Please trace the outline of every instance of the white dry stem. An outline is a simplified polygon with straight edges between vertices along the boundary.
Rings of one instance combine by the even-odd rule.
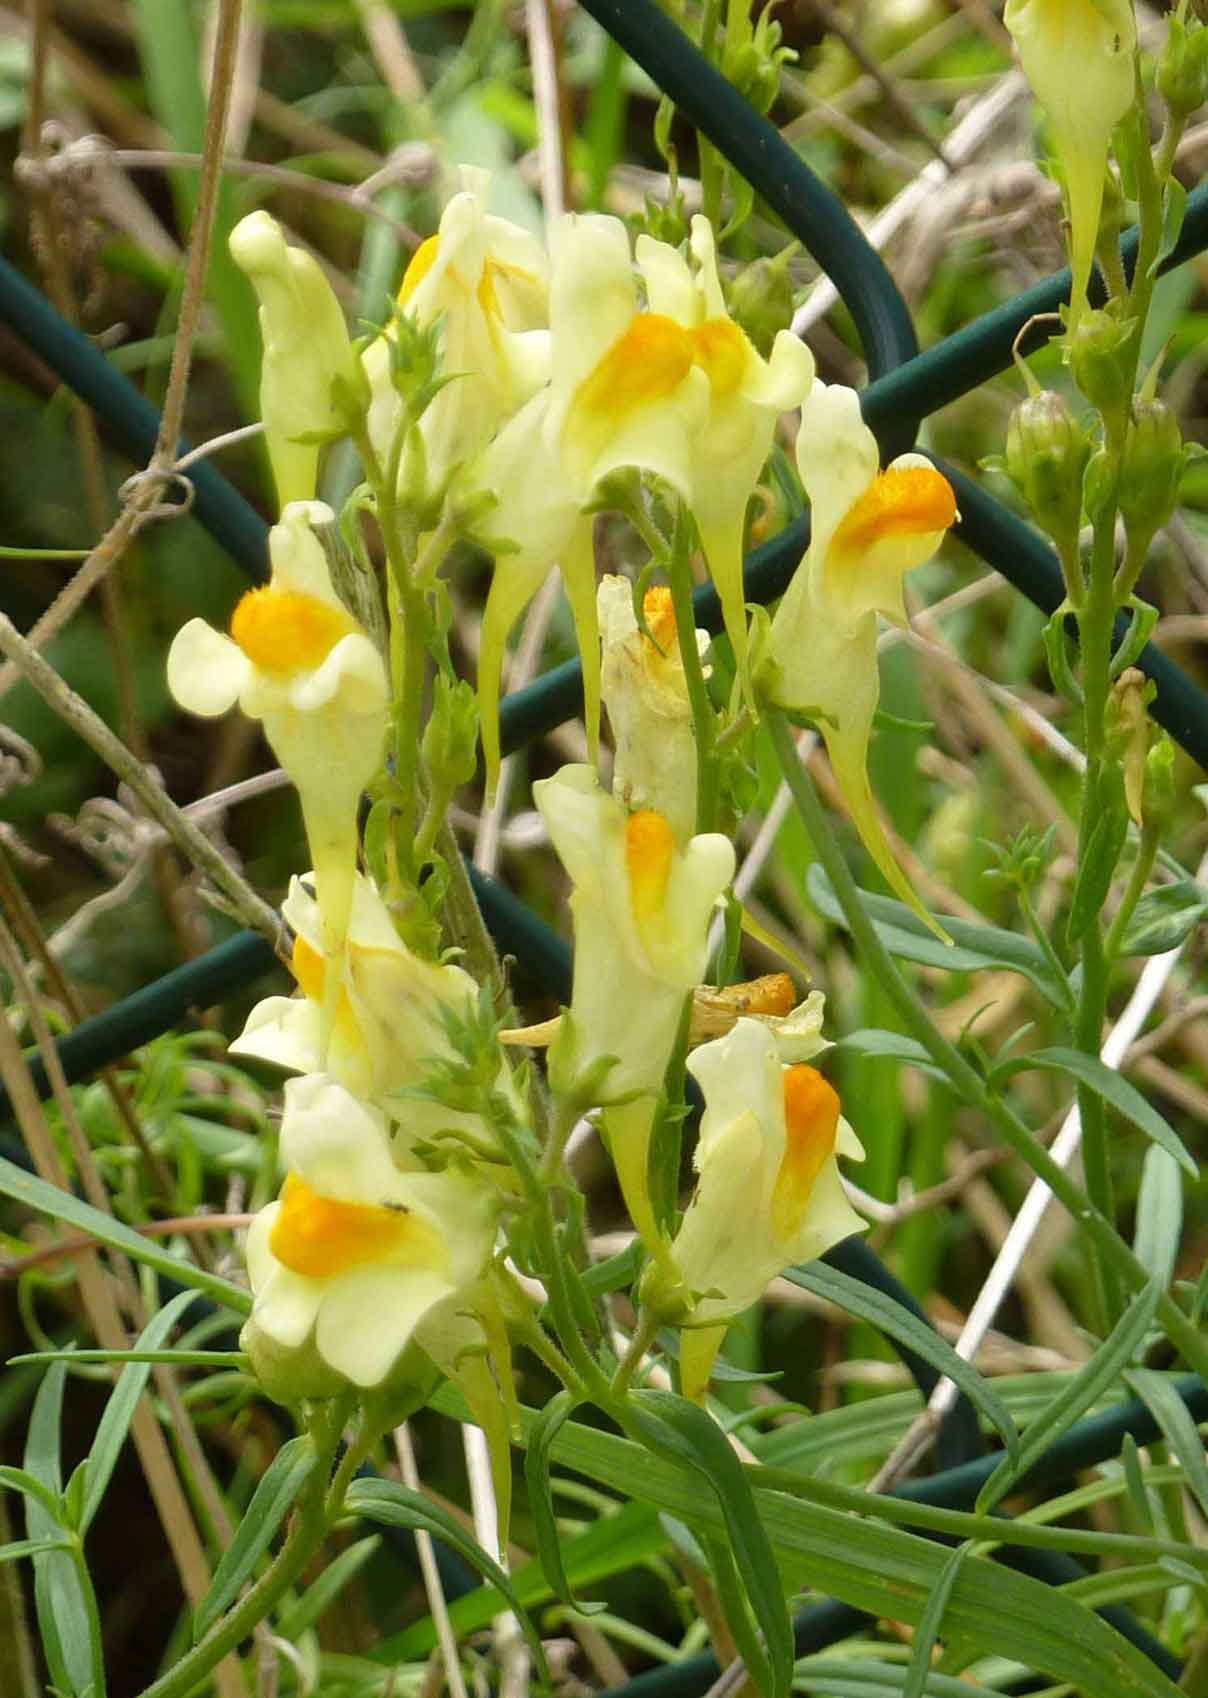
[[[1041,1179],[1034,1179],[953,1348],[964,1361],[973,1360],[1013,1283],[1053,1196],[1049,1187]],[[1103,1044],[1099,1057],[1107,1066],[1118,1069],[1161,995],[1182,952],[1183,944],[1148,960],[1121,1015]],[[874,1486],[879,1490],[914,1460],[957,1395],[957,1387],[946,1378],[936,1386],[925,1413],[886,1464]],[[1063,1167],[1068,1167],[1078,1152],[1083,1130],[1078,1107],[1071,1107],[1051,1148],[1052,1157]],[[1197,869],[1198,880],[1208,875],[1208,854]],[[895,1475],[886,1476],[892,1463]]]
[[[948,164],[934,158],[870,223],[864,233],[873,248],[880,252],[922,207],[932,193],[950,179],[953,170],[968,161],[1028,88],[1022,73],[1013,69],[974,104],[943,141]],[[829,278],[819,280],[794,316],[791,327],[800,337],[838,303],[839,297]]]
[[[550,13],[550,0],[526,0],[526,19],[534,100],[538,121],[538,155],[541,192],[547,225],[559,217],[565,209],[563,187],[565,170],[556,53]]]
[[[461,1427],[476,1537],[480,1545],[490,1554],[495,1555],[506,1573],[510,1570],[508,1551],[501,1537],[489,1446],[486,1436],[478,1426],[467,1423]],[[528,1698],[530,1665],[529,1654],[516,1614],[506,1610],[493,1620],[493,1637],[499,1672],[499,1698]]]
[[[417,1529],[415,1538],[425,1592],[435,1627],[451,1698],[468,1698],[460,1664],[456,1640],[450,1619],[437,1564],[431,1535],[425,1529]],[[421,1484],[408,1428],[405,1422],[394,1431],[394,1442],[403,1483],[411,1490],[419,1490]]]

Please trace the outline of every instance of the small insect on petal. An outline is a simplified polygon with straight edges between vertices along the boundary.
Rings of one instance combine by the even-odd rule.
[[[362,1265],[385,1262],[398,1265],[426,1261],[438,1247],[432,1227],[404,1208],[346,1202],[318,1194],[294,1171],[286,1176],[279,1210],[270,1235],[269,1247],[274,1257],[295,1273],[314,1278],[328,1278]]]
[[[780,1239],[792,1239],[808,1206],[818,1176],[834,1150],[841,1104],[836,1092],[817,1070],[803,1063],[785,1069],[783,1084],[786,1131],[786,1144],[772,1199],[773,1230]]]
[[[930,534],[947,530],[958,518],[954,492],[946,479],[931,467],[910,466],[894,468],[878,473],[863,495],[852,506],[833,534],[832,549],[838,553],[859,556],[887,538]]]
[[[633,912],[639,925],[657,914],[664,904],[675,851],[674,833],[663,815],[653,810],[641,810],[631,815],[626,822],[626,859]]]
[[[254,666],[270,674],[284,677],[301,670],[316,670],[339,641],[357,629],[354,619],[344,610],[305,592],[276,589],[269,586],[247,592],[237,605],[231,621],[230,636]]]

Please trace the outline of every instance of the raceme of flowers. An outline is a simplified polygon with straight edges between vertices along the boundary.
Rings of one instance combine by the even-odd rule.
[[[659,1273],[649,1290],[682,1332],[681,1383],[701,1398],[726,1326],[780,1272],[862,1226],[845,1198],[836,1161],[861,1154],[832,1088],[812,1064],[824,1049],[820,992],[797,1005],[785,974],[722,990],[706,987],[710,931],[735,873],[730,837],[697,829],[696,729],[684,661],[708,650],[704,631],[683,648],[668,587],[611,575],[598,585],[592,529],[600,505],[691,523],[720,598],[738,676],[734,706],[772,703],[815,716],[859,832],[889,881],[914,900],[883,836],[865,765],[877,696],[876,619],[903,619],[902,576],[933,554],[956,515],[950,486],[921,455],[905,455],[883,472],[853,391],[815,382],[811,354],[785,329],[763,357],[728,311],[710,224],[694,217],[684,248],[630,234],[612,217],[566,215],[548,242],[489,212],[486,175],[467,170],[435,233],[411,257],[392,323],[354,342],[320,269],[259,212],[236,227],[231,250],[257,290],[265,349],[262,406],[281,512],[270,538],[271,581],[240,600],[225,634],[194,618],[171,645],[168,682],[181,706],[207,716],[238,706],[257,720],[299,794],[314,873],[293,881],[283,912],[294,994],[261,1001],[232,1049],[285,1070],[280,1195],[258,1214],[247,1241],[254,1308],[244,1339],[264,1382],[286,1399],[455,1375],[483,1424],[506,1436],[508,1320],[519,1300],[509,1260],[523,1192],[520,1151],[540,1151],[543,1124],[465,966],[437,956],[405,918],[417,898],[380,859],[366,872],[357,823],[364,792],[389,785],[400,635],[347,605],[334,513],[315,498],[322,445],[349,434],[364,453],[370,502],[399,505],[416,537],[446,523],[494,553],[477,669],[487,786],[499,768],[498,697],[509,630],[552,566],[560,566],[580,641],[590,759],[533,785],[534,798],[568,878],[575,939],[574,990],[548,1058],[553,1120],[595,1111],[631,1218]],[[813,541],[761,646],[749,642],[741,572],[745,517],[783,414],[801,406],[796,459],[812,507]],[[653,1193],[650,1167],[671,1063],[683,1050],[704,1098],[693,1197],[678,1218]],[[595,754],[601,699],[616,744],[610,789]]]

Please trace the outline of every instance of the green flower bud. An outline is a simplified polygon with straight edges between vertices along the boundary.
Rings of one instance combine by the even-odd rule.
[[[731,316],[745,332],[760,355],[766,359],[770,355],[776,334],[790,322],[793,309],[793,289],[787,262],[794,248],[788,247],[773,258],[759,258],[743,269],[734,280],[729,290],[727,303]]]
[[[1090,441],[1062,397],[1053,391],[1041,391],[1026,398],[1013,412],[1008,427],[1006,446],[1006,470],[1043,528],[1056,538],[1065,539],[1078,534],[1082,510],[1082,482],[1091,451]]]
[[[1208,33],[1201,28],[1189,30],[1176,14],[1169,17],[1167,40],[1158,62],[1156,77],[1157,88],[1175,117],[1186,118],[1208,99]]]
[[[1164,401],[1139,396],[1134,400],[1121,471],[1119,494],[1120,510],[1131,540],[1139,538],[1146,543],[1171,516],[1177,501],[1179,487],[1186,461],[1181,430],[1174,413]]]
[[[433,782],[443,790],[454,791],[473,777],[477,765],[478,712],[476,692],[466,680],[449,681],[443,674],[437,677],[434,688],[433,707],[421,741],[424,761]]]
[[[312,1334],[299,1346],[291,1348],[281,1344],[262,1329],[253,1315],[243,1326],[240,1336],[240,1348],[249,1356],[252,1371],[269,1399],[286,1406],[293,1406],[302,1401],[318,1401],[328,1399],[347,1389],[348,1381],[326,1364],[317,1351]]]
[[[1067,341],[1067,357],[1079,387],[1093,405],[1103,410],[1114,410],[1123,406],[1131,394],[1133,370],[1129,355],[1130,346],[1136,327],[1135,319],[1122,320],[1108,309],[1084,311]]]
[[[1109,750],[1122,769],[1126,802],[1131,819],[1140,827],[1143,820],[1143,795],[1146,765],[1150,750],[1151,725],[1146,708],[1156,693],[1156,687],[1139,669],[1131,667],[1124,671],[1114,683],[1107,705],[1105,731]]]
[[[1105,448],[1100,447],[1093,452],[1087,465],[1083,482],[1082,499],[1087,516],[1092,523],[1096,523],[1105,505],[1111,497],[1115,484],[1115,468],[1113,458]]]

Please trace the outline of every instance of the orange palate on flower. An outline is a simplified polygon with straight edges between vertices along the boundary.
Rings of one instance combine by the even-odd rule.
[[[397,296],[399,306],[405,306],[431,269],[438,256],[440,239],[438,234],[434,234],[423,241],[414,252],[404,274]]]
[[[666,586],[654,586],[646,591],[643,600],[643,616],[650,636],[666,656],[677,652],[677,627],[671,589]]]
[[[743,331],[729,318],[721,317],[709,320],[690,332],[696,360],[709,376],[714,396],[729,396],[739,387],[748,363],[749,343]]]
[[[834,1150],[840,1112],[839,1096],[817,1070],[803,1063],[787,1068],[782,1078],[786,1128],[786,1145],[772,1198],[772,1224],[777,1237],[790,1240],[797,1233],[820,1172]]]
[[[629,817],[626,824],[626,857],[633,914],[639,924],[652,918],[661,910],[665,897],[675,851],[675,839],[668,821],[656,810],[640,810]]]
[[[954,492],[947,480],[931,466],[909,466],[879,472],[863,495],[857,500],[836,529],[831,549],[848,554],[861,554],[887,538],[937,533],[947,530],[958,517]]]
[[[286,1177],[278,1213],[270,1233],[269,1246],[274,1257],[293,1272],[315,1278],[331,1277],[358,1266],[379,1262],[404,1263],[415,1259],[418,1239],[431,1238],[431,1228],[404,1209],[346,1202],[317,1194],[296,1172],[290,1172]]]
[[[611,347],[579,387],[573,405],[590,413],[617,417],[662,399],[673,392],[687,375],[693,364],[693,345],[690,333],[668,316],[648,312],[637,315],[625,333]]]
[[[235,608],[229,634],[248,659],[263,671],[280,676],[317,668],[340,640],[357,629],[354,619],[343,609],[307,593],[264,586],[246,593]]]

